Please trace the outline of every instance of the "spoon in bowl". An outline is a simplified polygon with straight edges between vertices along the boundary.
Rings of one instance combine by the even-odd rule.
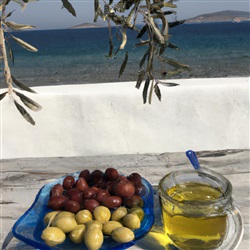
[[[201,170],[201,169],[197,156],[195,152],[191,150],[187,150],[189,151],[186,151],[186,155],[190,161],[195,170]]]

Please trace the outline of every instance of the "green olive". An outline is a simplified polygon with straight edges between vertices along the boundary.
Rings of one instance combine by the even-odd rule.
[[[119,222],[117,221],[107,221],[109,222],[105,222],[103,225],[103,230],[102,228],[103,233],[107,235],[111,235],[111,232],[116,228],[124,226]]]
[[[84,240],[84,235],[86,228],[84,224],[79,224],[81,225],[77,225],[70,233],[69,236],[72,242],[73,242],[77,244],[79,244],[83,242]]]
[[[119,227],[115,229],[114,229],[111,234],[111,238],[115,241],[121,243],[126,243],[132,241],[134,238],[135,237],[133,231],[131,229],[124,227]]]
[[[52,226],[54,226],[60,228],[64,233],[68,233],[72,231],[77,225],[77,223],[75,219],[70,216],[63,216],[65,217],[60,216],[58,217],[56,216],[54,220],[52,222]]]
[[[120,207],[114,211],[111,216],[111,220],[114,221],[120,221],[126,214],[127,216],[127,208],[123,207]]]
[[[85,225],[87,229],[90,228],[97,228],[101,230],[102,230],[103,226],[103,225],[100,221],[94,220],[93,220],[86,222]]]
[[[64,242],[66,238],[66,237],[65,233],[60,229],[56,227],[48,227],[43,230],[41,237],[45,242],[47,245],[51,246],[55,246]]]
[[[76,215],[75,217],[78,224],[83,224],[87,222],[92,220],[92,214],[89,210],[85,209],[84,210],[80,210]]]
[[[144,218],[144,210],[140,207],[134,207],[130,209],[129,208],[129,213],[134,214],[138,216],[141,222]]]
[[[100,221],[102,223],[104,223],[110,220],[111,214],[110,210],[108,210],[110,209],[104,206],[99,206],[95,208],[93,212],[93,217],[94,215],[95,220]]]
[[[53,211],[48,213],[47,213],[44,218],[44,222],[46,226],[50,224],[55,217],[59,212],[60,211]]]
[[[87,228],[86,232],[84,234],[84,240],[85,244],[89,250],[95,250],[100,249],[103,243],[104,237],[102,232],[101,229],[94,227],[90,228]]]
[[[65,216],[71,217],[75,219],[75,214],[71,212],[65,211],[60,211],[56,216],[57,218],[62,217],[67,217]]]
[[[140,228],[140,220],[138,216],[134,214],[127,214],[122,220],[122,222],[123,226],[124,226],[132,230],[136,230],[136,229]]]

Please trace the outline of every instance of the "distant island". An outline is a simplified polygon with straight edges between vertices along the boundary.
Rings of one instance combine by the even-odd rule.
[[[96,24],[90,23],[82,23],[84,24],[80,24],[75,26],[73,26],[68,29],[76,29],[91,28],[97,28],[104,27]]]
[[[243,21],[250,20],[250,12],[244,11],[237,11],[231,10],[228,10],[224,11],[216,12],[212,13],[204,14],[188,19],[187,19],[185,23],[195,23],[214,22],[228,22],[226,21],[238,22]]]
[[[218,12],[203,14],[192,18],[186,19],[185,23],[196,23],[215,22],[229,22],[227,21],[236,22],[250,20],[250,12],[244,11],[225,10],[227,11],[222,11]],[[95,28],[101,28],[105,26],[103,26],[92,23],[83,23],[78,25],[70,27],[69,29],[76,29]]]

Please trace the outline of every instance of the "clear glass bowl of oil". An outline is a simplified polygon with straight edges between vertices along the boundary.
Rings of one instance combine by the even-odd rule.
[[[232,194],[232,185],[225,177],[215,172],[203,168],[202,171],[192,170],[183,170],[172,172],[163,177],[160,182],[158,188],[159,197],[162,216],[163,229],[165,234],[173,243],[179,249],[189,250],[216,249],[225,249],[230,250],[236,248],[240,241],[243,233],[242,219],[238,208],[233,205]]]

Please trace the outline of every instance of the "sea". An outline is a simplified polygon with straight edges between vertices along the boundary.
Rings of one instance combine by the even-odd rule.
[[[109,32],[107,27],[103,28],[68,29],[52,30],[41,30],[14,32],[12,34],[37,48],[38,52],[29,52],[9,39],[14,56],[14,63],[9,59],[12,75],[23,83],[29,86],[47,86],[54,85],[100,83],[132,81],[136,81],[138,74],[140,61],[146,50],[146,46],[135,46],[142,41],[137,38],[137,32],[128,30],[128,42],[124,49],[119,51],[114,58],[108,57],[109,51]],[[238,23],[230,22],[190,23],[177,26],[170,29],[170,42],[176,45],[180,49],[167,48],[162,57],[174,60],[180,63],[189,65],[191,70],[171,78],[187,78],[241,77],[250,76],[250,21],[243,21]],[[154,71],[156,78],[168,79],[170,78],[161,74],[165,71],[166,65],[155,61]],[[114,27],[112,30],[112,35],[115,52],[121,43],[119,29]],[[121,65],[125,57],[126,52],[128,52],[128,62],[123,74],[119,78],[119,73]],[[3,80],[0,87],[4,86]],[[148,38],[143,37],[144,41]]]

